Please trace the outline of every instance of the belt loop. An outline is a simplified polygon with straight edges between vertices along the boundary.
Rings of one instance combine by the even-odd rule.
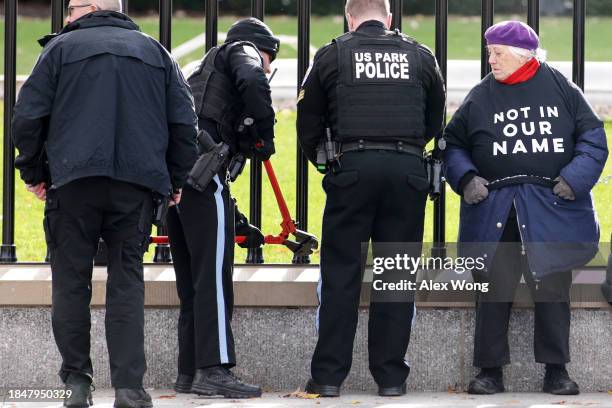
[[[364,140],[363,139],[359,139],[358,144],[358,150],[361,151],[365,150]]]

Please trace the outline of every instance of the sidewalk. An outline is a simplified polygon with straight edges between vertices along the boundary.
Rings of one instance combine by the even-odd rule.
[[[339,398],[323,399],[307,399],[290,396],[290,392],[282,393],[266,393],[262,398],[245,400],[223,399],[177,394],[172,390],[149,390],[154,399],[154,408],[179,408],[184,407],[197,408],[201,407],[214,408],[262,408],[293,407],[297,408],[316,407],[365,407],[392,408],[503,408],[557,408],[561,407],[582,408],[586,407],[607,408],[612,408],[612,395],[608,393],[587,393],[576,396],[556,396],[540,393],[505,393],[489,396],[474,396],[463,393],[417,393],[411,392],[402,397],[383,398],[369,394],[348,394]],[[113,408],[113,390],[97,390],[94,394],[94,408]],[[61,403],[0,403],[0,407],[5,408],[52,408],[61,407]]]

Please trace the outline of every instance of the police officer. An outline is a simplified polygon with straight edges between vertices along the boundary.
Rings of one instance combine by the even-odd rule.
[[[297,132],[301,147],[310,161],[316,162],[316,148],[329,126],[334,140],[340,143],[339,156],[322,181],[327,197],[323,218],[318,323],[318,340],[311,364],[311,377],[306,386],[306,391],[330,397],[338,396],[340,387],[351,366],[353,343],[357,322],[362,269],[359,243],[367,242],[422,242],[425,203],[429,186],[422,157],[425,144],[442,129],[445,100],[443,82],[435,58],[427,48],[401,33],[389,31],[391,17],[388,0],[347,0],[346,11],[350,32],[339,37],[318,51],[298,98]],[[371,303],[369,323],[369,347],[370,369],[382,396],[401,395],[405,393],[409,367],[404,359],[409,340],[414,309],[414,302]]]
[[[167,221],[176,277],[177,290],[180,299],[178,376],[175,386],[175,391],[205,395],[221,395],[231,398],[257,397],[261,395],[260,387],[241,382],[230,370],[236,363],[231,321],[233,305],[232,275],[234,256],[234,233],[247,236],[247,240],[240,246],[257,248],[263,244],[263,236],[259,230],[248,223],[246,218],[236,210],[229,191],[227,162],[201,192],[187,185],[181,204],[170,209]],[[270,63],[277,56],[279,41],[264,23],[253,17],[235,22],[229,30],[224,44],[213,48],[206,54],[200,66],[188,79],[195,98],[199,127],[211,137],[215,143],[225,143],[230,146],[230,158],[239,155],[267,160],[274,152],[273,129],[275,118],[268,83],[265,74],[270,72]],[[237,132],[248,117],[251,129]]]
[[[143,377],[146,369],[144,347],[144,304],[143,257],[150,235],[153,194],[171,196],[178,203],[188,171],[197,157],[195,140],[197,125],[192,96],[177,64],[161,44],[139,31],[138,26],[122,13],[120,0],[70,0],[66,25],[58,34],[43,38],[44,49],[19,95],[12,124],[14,141],[19,153],[15,162],[29,190],[46,201],[44,222],[47,244],[51,251],[52,287],[52,327],[62,361],[60,375],[70,393],[64,404],[70,407],[86,407],[92,405],[90,387],[94,376],[90,354],[90,311],[92,266],[99,238],[103,238],[109,250],[105,321],[112,385],[115,389],[115,407],[152,407],[151,398],[143,389]],[[44,174],[45,153],[48,157],[49,179]]]

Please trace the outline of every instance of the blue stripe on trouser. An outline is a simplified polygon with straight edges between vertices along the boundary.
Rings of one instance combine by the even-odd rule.
[[[320,275],[319,277],[316,292],[317,290],[317,296],[319,305],[318,306],[316,315],[315,326],[318,334],[319,328],[319,317],[322,300],[322,278],[321,269],[320,271]]]
[[[227,350],[225,304],[223,281],[223,266],[225,246],[225,209],[222,194],[223,186],[216,174],[213,179],[218,186],[214,194],[217,213],[217,235],[216,258],[216,282],[217,314],[219,342],[220,362],[222,364],[229,363],[228,352]]]

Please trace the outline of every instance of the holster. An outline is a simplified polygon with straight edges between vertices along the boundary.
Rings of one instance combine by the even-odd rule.
[[[152,224],[160,228],[164,226],[169,205],[169,197],[162,195],[158,193],[154,193],[152,199],[153,199],[152,216]]]
[[[187,182],[191,187],[201,192],[204,191],[214,176],[218,174],[224,167],[230,156],[230,147],[225,142],[215,143],[211,136],[202,129],[198,135],[198,141],[204,151],[200,156],[189,173],[188,175]]]

